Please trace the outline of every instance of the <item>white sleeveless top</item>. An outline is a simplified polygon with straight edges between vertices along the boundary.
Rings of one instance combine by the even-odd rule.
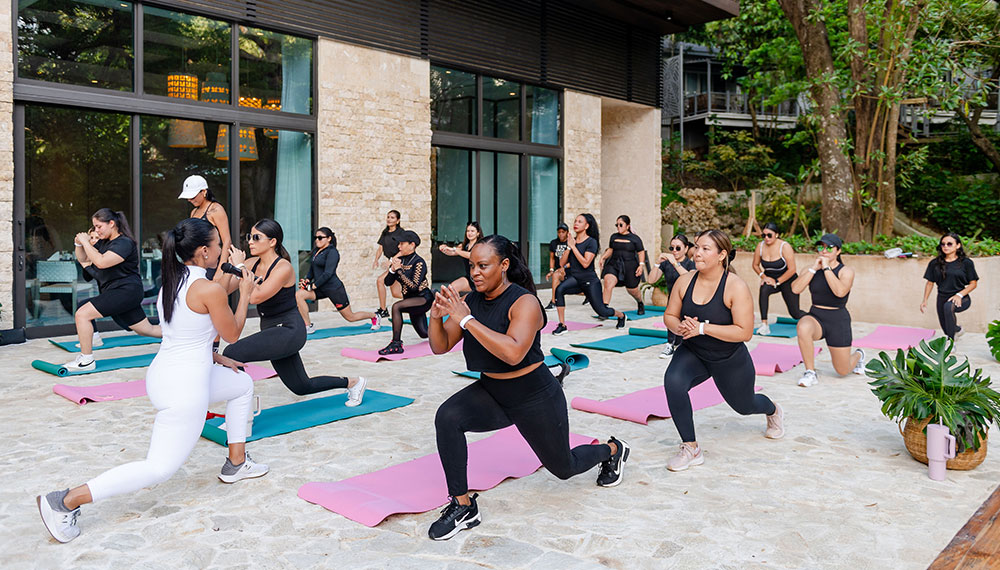
[[[212,364],[212,343],[218,334],[209,314],[198,314],[187,305],[187,294],[191,285],[197,280],[206,278],[206,269],[196,266],[185,266],[187,270],[176,298],[171,320],[168,322],[163,319],[163,295],[162,288],[157,301],[158,313],[161,317],[162,343],[153,364],[175,364],[193,362]]]

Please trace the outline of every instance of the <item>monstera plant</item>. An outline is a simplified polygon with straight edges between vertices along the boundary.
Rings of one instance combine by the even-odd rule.
[[[986,335],[986,339],[991,353],[995,359],[1000,360],[1000,320],[996,320],[989,324]]]

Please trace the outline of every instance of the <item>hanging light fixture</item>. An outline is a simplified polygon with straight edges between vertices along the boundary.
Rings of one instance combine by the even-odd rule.
[[[206,78],[201,87],[201,95],[200,100],[204,102],[227,104],[229,103],[229,85],[226,79],[226,74],[219,72],[210,72],[206,74]]]
[[[281,110],[281,102],[279,98],[268,98],[266,103],[263,105],[263,109],[277,112]],[[262,133],[269,138],[274,139],[278,139],[279,129],[271,129],[265,128]]]
[[[258,151],[256,143],[256,129],[251,127],[239,128],[239,157],[240,161],[252,161],[258,159]],[[216,144],[215,157],[220,160],[228,160],[229,156],[229,146],[228,125],[220,125]],[[239,99],[239,106],[259,109],[263,107],[261,98],[251,96],[241,96]]]
[[[172,148],[202,148],[207,145],[203,122],[196,121],[171,119],[168,123],[168,146]],[[198,100],[198,79],[196,75],[179,72],[167,75],[167,97]]]

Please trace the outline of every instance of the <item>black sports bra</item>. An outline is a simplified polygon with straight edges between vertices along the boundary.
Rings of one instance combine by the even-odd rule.
[[[824,273],[826,270],[816,272],[809,284],[809,288],[812,299],[812,304],[822,306],[836,308],[846,307],[850,291],[842,297],[836,296],[831,289]],[[844,266],[842,263],[835,268],[830,270],[835,276],[839,277],[839,273]]]
[[[692,298],[692,293],[700,273],[696,271],[682,299],[681,318],[689,316],[697,318],[699,322],[706,322],[718,325],[733,325],[732,310],[724,304],[724,292],[729,271],[724,272],[722,277],[713,296],[707,303],[700,305],[694,302]],[[729,342],[707,335],[698,335],[684,340],[684,346],[690,348],[695,355],[704,360],[713,361],[723,360],[731,356],[739,347],[743,346],[743,342]]]
[[[257,304],[257,309],[262,317],[266,317],[275,316],[293,310],[297,310],[294,286],[288,286],[280,289],[270,298]],[[268,269],[264,277],[265,280],[269,277],[274,268],[282,258],[278,256]],[[261,260],[258,258],[251,271],[255,272]]]

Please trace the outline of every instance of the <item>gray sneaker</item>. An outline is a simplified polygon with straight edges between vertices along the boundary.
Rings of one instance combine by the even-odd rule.
[[[265,464],[259,464],[254,462],[247,452],[244,461],[241,465],[234,465],[228,457],[218,477],[225,483],[234,483],[242,479],[255,478],[260,477],[268,473],[269,467]]]
[[[80,507],[70,511],[61,504],[66,491],[55,491],[43,496],[37,496],[36,501],[42,521],[53,538],[62,543],[67,543],[80,535],[80,530],[76,523],[78,517],[80,513]],[[51,504],[55,501],[56,505]]]
[[[363,399],[367,384],[367,380],[363,377],[358,377],[358,380],[353,387],[348,387],[348,398],[344,405],[348,407],[355,407],[361,404]]]
[[[658,357],[662,359],[667,359],[671,358],[675,351],[675,347],[673,344],[667,343],[664,347],[660,353]]]

